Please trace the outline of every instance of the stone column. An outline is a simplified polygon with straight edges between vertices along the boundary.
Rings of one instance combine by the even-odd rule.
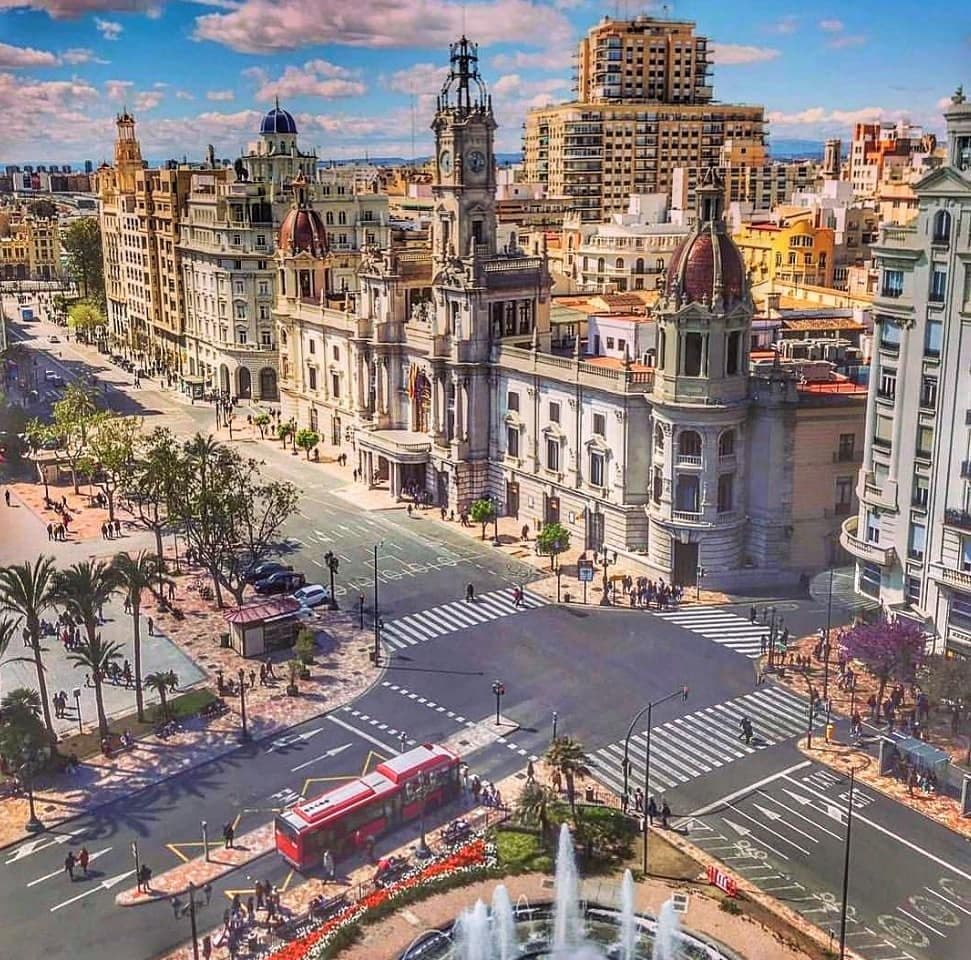
[[[441,377],[437,373],[433,373],[431,384],[432,402],[432,418],[431,427],[433,435],[437,438],[441,435],[442,429],[441,421],[442,387]]]
[[[383,365],[383,358],[375,358],[375,415],[383,413],[384,409],[384,390]]]
[[[454,377],[453,382],[455,389],[454,439],[460,440],[464,438],[464,401],[463,397],[464,391],[462,382],[458,377]]]

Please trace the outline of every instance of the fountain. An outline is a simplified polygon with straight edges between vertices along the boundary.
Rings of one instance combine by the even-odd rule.
[[[451,927],[451,937],[446,936],[447,927],[435,936],[424,938],[401,955],[400,960],[557,960],[727,960],[723,952],[697,935],[681,929],[674,901],[665,901],[656,919],[636,913],[634,880],[630,871],[625,871],[620,892],[620,909],[589,903],[581,903],[579,878],[571,834],[564,824],[559,837],[555,875],[555,900],[551,903],[513,905],[505,885],[495,887],[490,908],[481,900],[463,912]]]

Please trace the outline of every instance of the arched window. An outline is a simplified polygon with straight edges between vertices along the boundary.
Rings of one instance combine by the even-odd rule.
[[[602,257],[597,260],[597,272],[602,274],[605,270],[605,258]]]
[[[644,272],[644,260],[642,257],[638,257],[635,262],[635,273],[639,274]]]
[[[720,435],[718,445],[718,453],[720,458],[730,457],[735,454],[735,430],[727,430]]]
[[[346,212],[341,210],[338,214],[338,223],[341,225],[346,225]]]
[[[945,210],[940,210],[935,214],[933,222],[932,243],[940,245],[946,245],[949,241],[951,225],[951,216],[949,212]]]
[[[325,221],[326,225],[334,225],[334,216],[332,211],[327,211],[325,214]]]
[[[678,449],[679,459],[689,458],[700,460],[702,452],[702,442],[700,434],[692,430],[687,430],[680,433],[678,439]]]
[[[624,270],[624,262],[622,258],[618,257],[615,262],[615,268],[618,270]]]
[[[663,451],[664,447],[664,433],[660,424],[656,424],[654,432],[654,446],[656,451]]]
[[[664,258],[658,257],[656,260],[656,266],[655,268],[657,272],[663,272],[665,268]]]

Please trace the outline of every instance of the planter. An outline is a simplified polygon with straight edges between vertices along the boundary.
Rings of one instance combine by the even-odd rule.
[[[288,684],[286,688],[286,695],[292,697],[299,696],[299,690],[296,684]]]

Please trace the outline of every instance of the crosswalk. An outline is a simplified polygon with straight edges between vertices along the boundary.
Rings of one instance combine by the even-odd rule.
[[[474,601],[469,603],[462,601],[445,604],[403,617],[385,624],[382,630],[384,643],[394,649],[402,649],[490,621],[546,605],[548,601],[544,598],[525,590],[521,607],[514,607],[512,588],[507,588],[477,595]]]
[[[752,624],[749,619],[715,606],[691,606],[668,612],[656,612],[653,616],[668,621],[754,660],[761,654],[761,638],[769,633],[769,626],[758,623]]]
[[[651,727],[650,786],[651,793],[663,793],[771,745],[806,731],[808,703],[781,687],[768,685],[753,692]],[[623,792],[624,740],[595,751],[589,758],[594,775],[619,795]],[[631,769],[628,782],[631,791],[643,784],[645,760],[645,737],[644,732],[631,736],[629,754]],[[751,719],[754,735],[751,745],[740,739],[739,721],[743,715]]]

